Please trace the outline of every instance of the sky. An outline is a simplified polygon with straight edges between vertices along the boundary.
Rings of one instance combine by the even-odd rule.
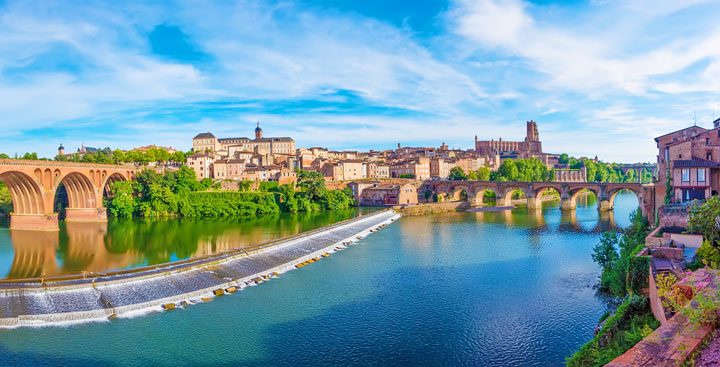
[[[52,158],[61,142],[69,152],[81,145],[127,149],[152,143],[189,150],[194,134],[209,131],[220,137],[251,136],[258,120],[267,136],[292,136],[299,146],[324,146],[334,149],[384,149],[396,146],[439,146],[443,141],[454,148],[472,149],[475,135],[480,139],[522,140],[527,120],[537,120],[545,151],[619,162],[656,161],[655,137],[693,124],[711,128],[713,116],[720,117],[720,1],[609,1],[430,0],[164,1],[85,2],[0,0],[0,151],[12,155],[32,151]]]

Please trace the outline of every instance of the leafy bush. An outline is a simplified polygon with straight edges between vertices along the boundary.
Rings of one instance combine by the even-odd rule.
[[[650,311],[648,299],[637,294],[626,298],[614,313],[606,319],[602,327],[595,337],[585,344],[575,353],[566,360],[566,366],[573,367],[603,366],[629,349],[653,331],[659,324]]]

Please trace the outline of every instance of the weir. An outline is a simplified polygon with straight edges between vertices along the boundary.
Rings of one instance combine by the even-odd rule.
[[[281,273],[294,269],[295,265],[323,255],[369,234],[400,217],[398,213],[391,210],[370,214],[260,246],[254,249],[240,250],[204,258],[190,260],[153,267],[125,271],[88,278],[81,276],[58,277],[50,279],[10,280],[0,281],[0,327],[5,328],[98,321],[161,309],[162,305],[181,303],[190,300],[198,300],[213,296],[215,291],[235,287],[240,288],[257,283],[257,279],[275,273]]]

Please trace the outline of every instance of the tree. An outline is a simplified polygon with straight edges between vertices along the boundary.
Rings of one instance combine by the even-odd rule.
[[[464,170],[460,167],[459,166],[455,166],[450,170],[449,179],[458,181],[461,180],[467,180],[469,176],[465,174]]]
[[[22,157],[21,159],[26,160],[37,160],[39,159],[37,153],[33,152],[34,153],[25,153]]]
[[[0,153],[0,159],[10,159],[10,155],[9,157],[8,155],[4,153]]]
[[[110,197],[107,204],[110,215],[117,218],[129,218],[133,216],[136,208],[135,191],[135,183],[132,181],[116,181],[110,185]]]
[[[327,191],[324,178],[321,173],[313,171],[308,171],[300,170],[297,175],[297,185],[300,190],[304,192],[311,201],[315,201],[320,199],[325,196],[325,192]]]
[[[688,231],[691,233],[702,234],[705,240],[707,240],[711,246],[719,247],[720,235],[720,197],[716,196],[712,196],[706,200],[706,201],[703,205],[694,207],[691,212],[688,222]]]
[[[612,269],[619,257],[616,247],[619,241],[618,233],[614,232],[604,232],[601,237],[599,243],[593,248],[592,259],[599,265],[600,265],[604,272],[612,270]]]
[[[489,181],[490,179],[491,172],[489,168],[487,167],[480,167],[476,172],[477,176],[477,180],[482,181]]]
[[[568,154],[564,153],[563,153],[561,154],[560,155],[558,161],[561,164],[567,164],[570,162],[570,158]]]

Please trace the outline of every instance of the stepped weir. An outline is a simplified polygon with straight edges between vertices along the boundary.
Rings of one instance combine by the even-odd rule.
[[[262,282],[273,276],[293,269],[345,246],[395,221],[401,215],[391,210],[370,214],[247,249],[173,263],[106,274],[76,275],[41,279],[0,280],[0,327],[5,328],[98,321],[166,308],[186,305]]]

